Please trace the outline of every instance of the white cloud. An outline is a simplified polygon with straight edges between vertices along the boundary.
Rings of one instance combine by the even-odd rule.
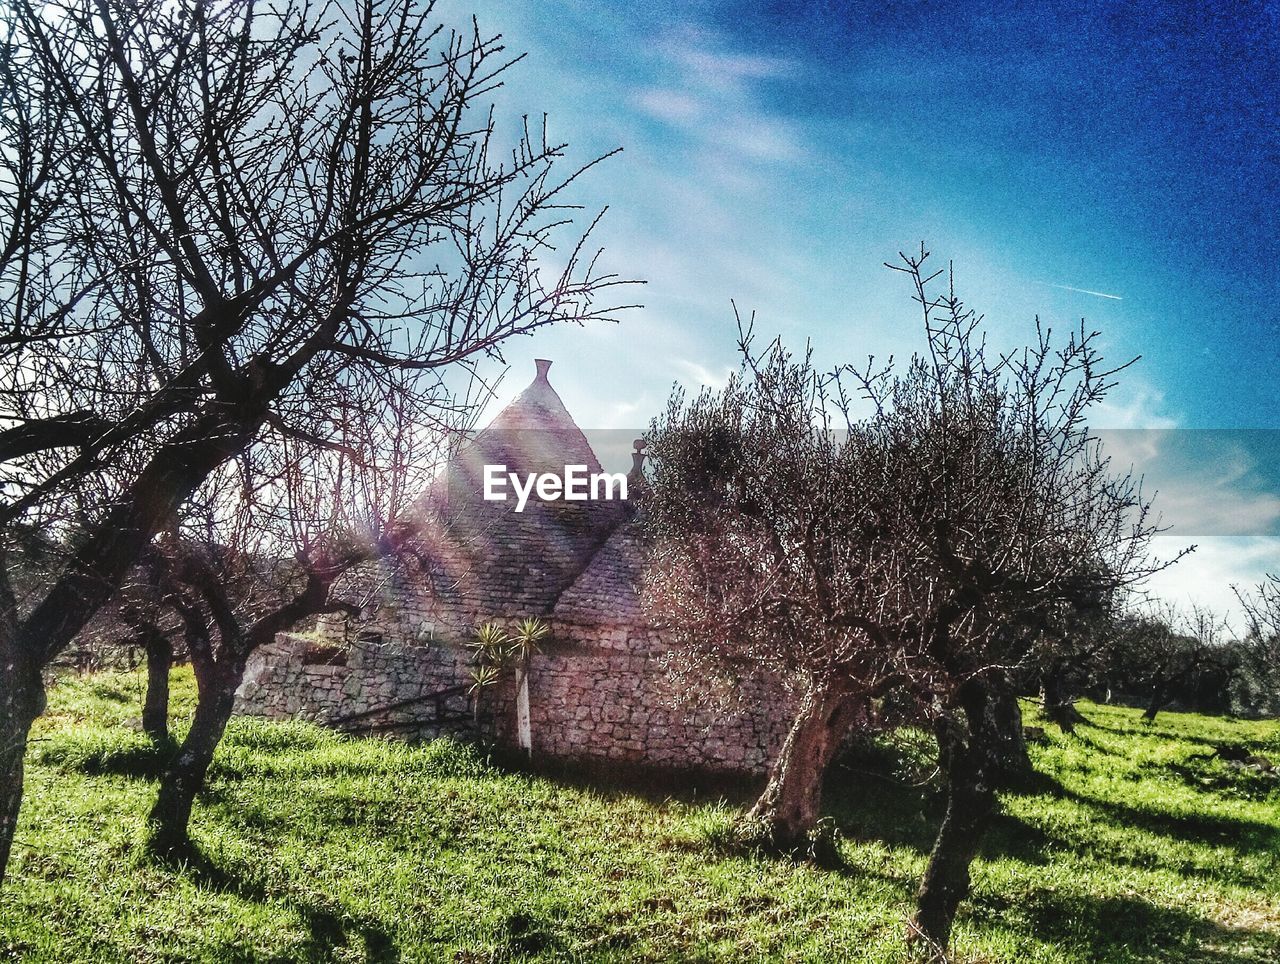
[[[789,120],[762,108],[756,87],[761,82],[784,77],[794,71],[794,66],[786,60],[734,52],[724,49],[721,39],[704,30],[685,29],[659,43],[657,49],[665,84],[642,87],[631,95],[632,105],[645,115],[678,129],[697,144],[701,156],[694,161],[699,168],[710,158],[726,155],[747,163],[775,163],[795,161],[806,154],[801,135]]]
[[[772,163],[796,161],[806,155],[799,136],[789,124],[776,118],[756,115],[741,118],[719,125],[708,132],[708,140],[714,139],[720,145],[752,159]]]
[[[793,74],[798,66],[795,62],[785,58],[752,54],[727,49],[721,35],[706,27],[687,24],[680,29],[669,31],[658,43],[656,49],[661,57],[682,69],[688,79],[697,82],[694,86],[726,91],[740,90],[749,83],[782,78]]]
[[[704,46],[677,46],[671,52],[674,57],[705,78],[718,78],[739,82],[743,81],[780,78],[792,73],[795,68],[793,62],[780,58],[758,56],[711,50]]]
[[[632,98],[633,105],[644,114],[655,119],[678,126],[686,126],[703,116],[707,105],[704,101],[688,93],[676,90],[657,88],[646,88],[636,92]]]
[[[1168,411],[1164,393],[1158,389],[1135,379],[1130,379],[1123,384],[1094,409],[1096,427],[1100,429],[1171,429],[1179,426],[1180,419]]]
[[[715,390],[723,389],[736,370],[728,366],[718,369],[712,369],[687,359],[675,359],[673,363],[678,372],[683,373],[679,379],[681,383],[693,390],[698,391],[705,387]]]
[[[1193,603],[1209,607],[1228,616],[1235,631],[1243,629],[1242,613],[1231,586],[1239,586],[1243,592],[1263,581],[1269,573],[1280,572],[1280,537],[1227,537],[1219,536],[1195,540],[1196,549],[1174,565],[1152,577],[1146,588],[1152,596],[1183,606]],[[1187,540],[1162,535],[1154,540],[1156,552],[1164,558],[1171,558],[1188,545]]]
[[[1243,438],[1225,430],[1137,430],[1099,431],[1104,454],[1111,457],[1113,472],[1131,471],[1142,478],[1144,494],[1154,497],[1155,509],[1170,533],[1186,539],[1201,536],[1263,536],[1280,532],[1280,497],[1254,453],[1245,445]]]
[[[1163,518],[1173,521],[1172,531],[1186,533],[1191,537],[1204,533],[1239,536],[1275,531],[1280,518],[1280,496],[1270,492],[1251,492],[1238,490],[1226,485],[1202,485],[1194,478],[1175,485],[1166,485],[1159,490],[1156,505]]]

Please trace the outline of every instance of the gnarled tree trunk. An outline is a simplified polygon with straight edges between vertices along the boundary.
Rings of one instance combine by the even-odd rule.
[[[797,716],[773,766],[765,789],[744,820],[744,829],[762,836],[778,847],[791,848],[803,846],[820,816],[823,786],[827,769],[844,739],[858,719],[863,704],[851,694],[838,688],[811,687],[803,696]]]
[[[1156,686],[1149,697],[1141,718],[1148,722],[1155,722],[1159,712],[1168,704],[1167,687],[1162,683]]]
[[[198,661],[192,656],[197,676],[198,700],[191,726],[180,747],[162,776],[157,797],[149,816],[147,848],[153,855],[164,858],[180,856],[190,851],[189,824],[196,795],[203,789],[211,762],[233,711],[235,693],[243,677],[245,663],[244,659],[233,659],[227,663]]]
[[[1011,780],[1018,780],[1029,776],[1033,770],[1027,745],[1021,708],[1017,695],[1011,687],[1000,686],[989,689],[990,707],[988,711],[989,727],[989,738],[992,742],[991,752],[1001,786]]]
[[[961,738],[948,737],[947,792],[947,809],[918,892],[915,925],[933,959],[944,960],[955,915],[962,900],[968,895],[970,886],[970,865],[977,854],[995,809],[995,792],[976,752]]]
[[[366,557],[356,552],[337,560],[326,557],[323,563],[313,562],[306,572],[305,587],[296,596],[245,626],[240,622],[222,577],[196,552],[184,559],[184,577],[197,587],[205,606],[175,592],[172,600],[185,625],[186,646],[196,678],[198,693],[197,707],[188,734],[163,774],[156,800],[149,817],[147,848],[155,857],[167,858],[190,852],[189,825],[195,798],[205,786],[207,773],[234,708],[235,693],[241,683],[249,657],[279,633],[307,617],[327,610],[329,589],[336,578]]]
[[[1020,721],[1013,695],[1000,685],[974,678],[963,684],[959,697],[964,717],[944,721],[938,728],[940,763],[947,783],[947,809],[918,892],[912,940],[931,960],[944,961],[956,912],[970,890],[970,867],[997,810],[996,787],[1008,777],[1023,771],[1026,745],[1021,741]]]
[[[1065,675],[1060,667],[1055,666],[1045,674],[1043,684],[1043,703],[1045,715],[1049,720],[1058,726],[1063,733],[1073,733],[1076,724],[1081,718],[1067,687]]]

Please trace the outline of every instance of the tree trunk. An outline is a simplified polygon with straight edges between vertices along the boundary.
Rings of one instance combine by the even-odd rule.
[[[960,903],[970,892],[970,865],[977,854],[994,812],[995,804],[994,790],[975,755],[968,747],[954,747],[951,751],[952,761],[947,771],[948,783],[947,809],[918,892],[915,926],[925,943],[930,959],[944,961],[954,919]]]
[[[515,687],[516,691],[515,708],[517,737],[518,745],[532,758],[531,720],[530,713],[529,674],[527,662],[517,666],[515,673]]]
[[[209,767],[233,710],[235,693],[244,673],[244,660],[236,660],[228,665],[216,664],[197,670],[198,700],[191,726],[178,751],[162,776],[156,801],[149,815],[147,848],[153,855],[163,858],[182,856],[190,851],[189,824],[195,798],[204,787]]]
[[[147,664],[147,685],[142,712],[142,729],[157,746],[167,746],[170,740],[168,726],[169,704],[169,677],[173,659],[172,643],[167,636],[158,632],[147,633],[144,642]]]
[[[987,712],[990,736],[992,740],[991,755],[992,763],[1001,778],[1005,780],[1018,780],[1029,776],[1033,770],[1027,746],[1021,709],[1016,693],[1009,687],[998,687],[990,690],[990,706]]]
[[[24,758],[31,726],[45,709],[45,693],[39,667],[33,666],[10,651],[0,666],[0,886],[4,881],[8,862],[14,840],[24,790]]]
[[[921,948],[929,960],[945,961],[955,914],[970,890],[970,868],[996,810],[996,782],[1010,771],[1009,742],[1002,730],[1008,725],[1006,700],[986,683],[975,679],[965,684],[961,694],[964,720],[953,719],[940,724],[938,734],[940,761],[947,783],[947,809],[917,895],[917,912],[913,924],[912,943]]]
[[[1167,701],[1166,689],[1163,685],[1159,685],[1153,692],[1149,698],[1146,706],[1142,715],[1143,719],[1148,722],[1154,722],[1160,710],[1166,705]]]
[[[15,835],[23,795],[25,747],[30,721],[24,730],[21,719],[5,714],[4,720],[0,720],[0,736],[4,749],[0,753],[0,885],[4,883],[5,874]]]
[[[1043,695],[1045,716],[1060,728],[1063,733],[1070,734],[1074,732],[1075,725],[1080,717],[1068,692],[1064,675],[1060,669],[1054,668],[1044,676]]]
[[[751,834],[764,837],[777,846],[788,849],[804,846],[820,815],[823,784],[828,766],[858,718],[861,703],[846,692],[815,687],[806,691],[791,729],[771,770],[769,780],[763,792],[744,820],[744,826]]]
[[[197,418],[166,441],[105,517],[91,528],[44,597],[26,618],[19,622],[7,578],[0,575],[0,884],[7,866],[23,792],[23,756],[30,727],[44,710],[45,698],[40,675],[45,665],[61,652],[116,590],[147,544],[184,501],[217,466],[243,449],[263,421],[269,397],[254,397],[234,406],[217,399],[200,412]]]

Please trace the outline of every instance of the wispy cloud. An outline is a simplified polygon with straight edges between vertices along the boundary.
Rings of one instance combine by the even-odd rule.
[[[1100,429],[1170,429],[1180,427],[1181,420],[1169,411],[1165,394],[1158,389],[1135,379],[1134,381],[1123,385],[1095,408],[1094,427]]]
[[[703,45],[679,45],[671,53],[693,71],[717,84],[734,83],[751,80],[761,80],[782,77],[792,73],[793,67],[791,62],[780,58],[756,56],[712,50]]]
[[[1190,540],[1203,536],[1280,536],[1280,495],[1274,475],[1268,470],[1273,447],[1270,437],[1227,430],[1138,430],[1099,431],[1104,453],[1112,457],[1115,470],[1130,470],[1143,478],[1146,494],[1155,494],[1155,508],[1171,535]]]
[[[1122,296],[1118,295],[1056,283],[1040,282],[1046,286],[1068,291],[1086,294],[1101,298],[1120,301],[1124,300]]]
[[[718,370],[714,370],[691,360],[683,359],[676,359],[673,364],[682,374],[679,380],[691,389],[700,390],[705,387],[715,390],[724,389],[734,372],[733,368],[726,366]]]
[[[663,88],[647,88],[636,92],[632,98],[633,105],[645,115],[665,123],[682,126],[695,122],[703,115],[706,108],[705,102],[689,93]]]
[[[803,137],[796,124],[763,106],[759,85],[790,76],[798,68],[788,59],[733,52],[723,37],[707,29],[687,27],[662,37],[654,46],[659,74],[632,92],[630,103],[635,110],[676,130],[698,145],[701,163],[729,155],[748,165],[754,162],[771,163],[796,161],[805,155]]]

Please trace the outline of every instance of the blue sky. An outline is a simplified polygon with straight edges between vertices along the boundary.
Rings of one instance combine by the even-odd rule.
[[[1058,328],[1086,322],[1102,331],[1109,359],[1142,355],[1098,420],[1110,428],[1280,429],[1280,402],[1274,389],[1280,261],[1275,212],[1280,185],[1280,12],[1278,4],[758,3],[444,0],[439,11],[449,18],[476,12],[483,30],[503,34],[512,50],[529,52],[498,95],[499,112],[549,114],[551,131],[580,161],[621,145],[625,152],[590,174],[577,198],[589,207],[610,206],[599,235],[610,268],[646,281],[637,310],[617,326],[547,332],[511,347],[508,392],[524,385],[534,355],[556,359],[552,380],[581,425],[640,429],[661,406],[673,382],[716,385],[734,365],[732,299],[767,332],[799,346],[809,338],[823,364],[907,354],[920,346],[920,330],[904,285],[881,263],[924,239],[939,258],[954,259],[961,294],[987,314],[997,344],[1024,341],[1036,315]],[[1142,451],[1169,498],[1170,548],[1194,541],[1202,548],[1158,583],[1160,592],[1228,604],[1228,580],[1248,581],[1280,566],[1277,496],[1262,435],[1215,436],[1201,464],[1187,458],[1188,442],[1164,460],[1150,445],[1173,436],[1150,432],[1124,451]],[[1196,502],[1216,507],[1212,523],[1185,507]]]

